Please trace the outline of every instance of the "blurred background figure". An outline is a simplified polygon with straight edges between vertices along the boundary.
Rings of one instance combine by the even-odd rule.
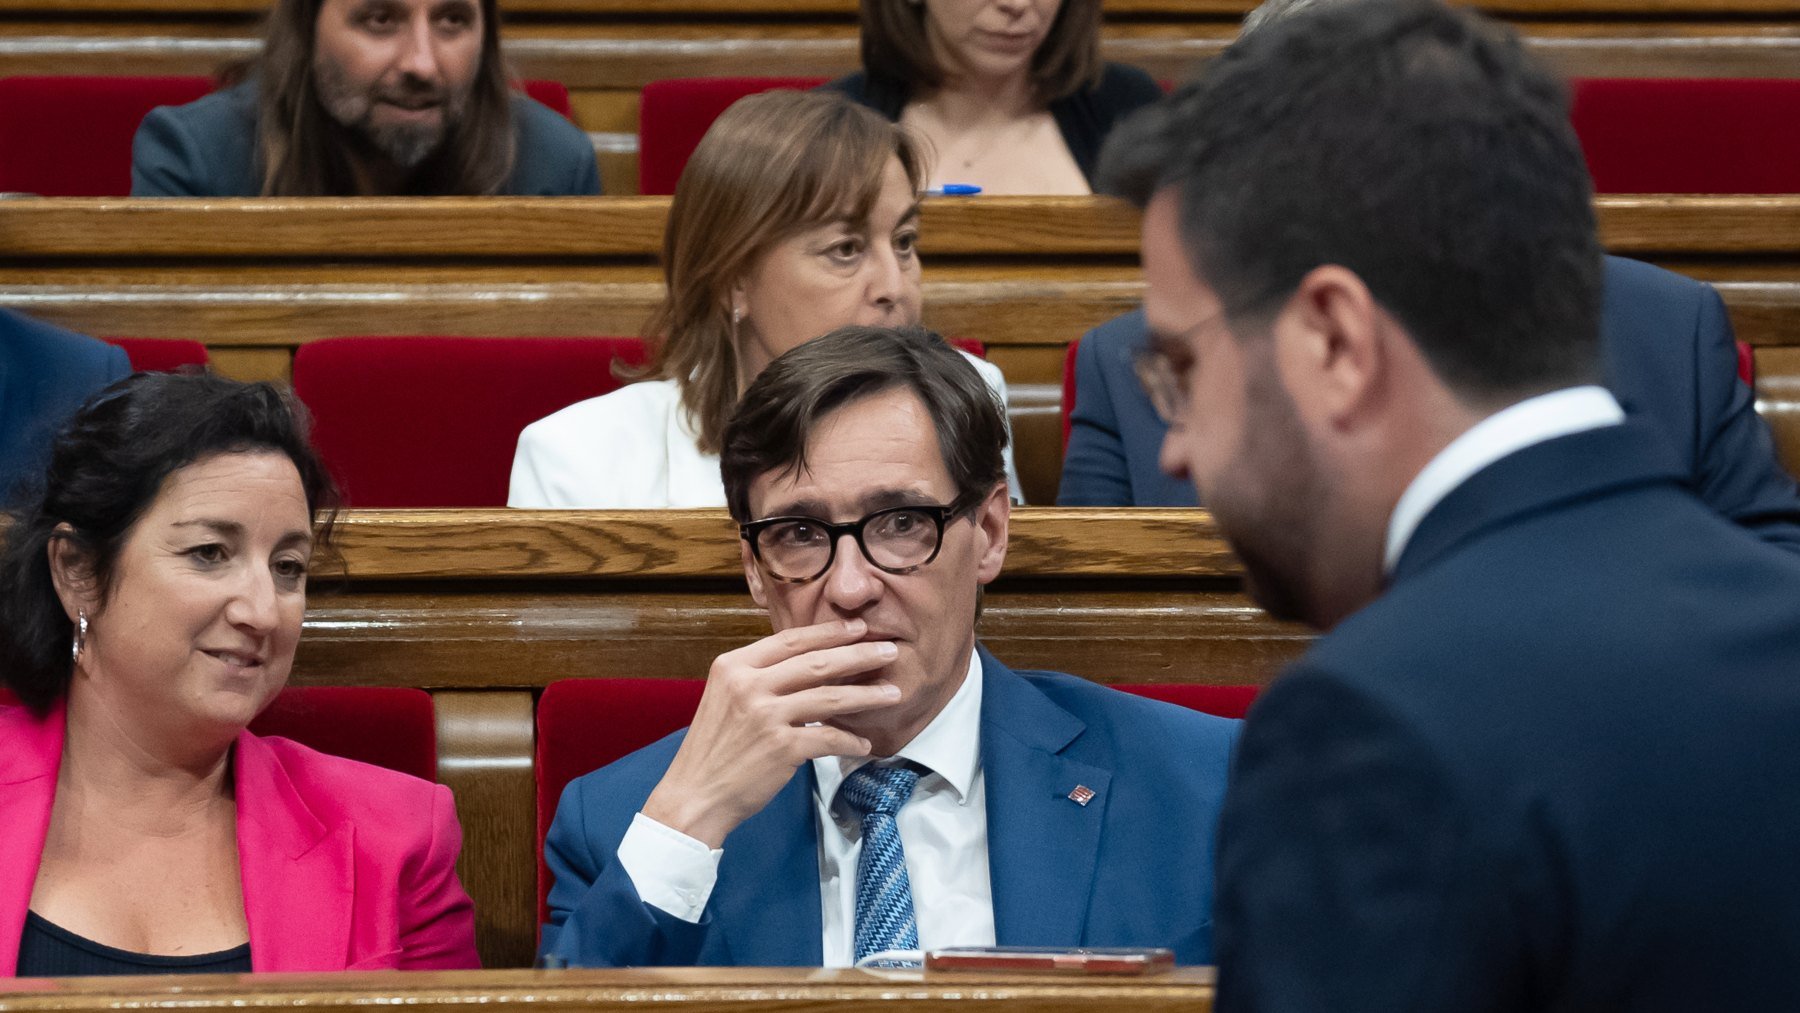
[[[1157,83],[1141,70],[1100,60],[1101,0],[862,0],[862,71],[827,85],[915,130],[928,144],[933,157],[929,185],[974,184],[996,194],[1090,194],[1100,147],[1116,120],[1162,96]]]
[[[920,317],[922,299],[917,207],[925,169],[918,145],[905,131],[834,93],[774,91],[742,98],[714,122],[688,163],[673,195],[664,242],[665,296],[649,327],[655,351],[642,381],[574,405],[530,425],[521,433],[510,482],[510,507],[646,509],[725,506],[718,456],[723,428],[742,391],[779,354],[845,325],[915,325]],[[997,366],[969,357],[1004,407],[1006,384]],[[1017,498],[1018,482],[1009,449],[1005,460],[1009,486]]]
[[[0,506],[10,503],[22,479],[42,475],[48,446],[56,430],[90,394],[131,372],[125,351],[104,342],[48,325],[7,309],[0,309]]]
[[[136,196],[598,195],[600,184],[593,148],[585,134],[558,114],[512,89],[501,51],[496,0],[278,0],[270,14],[263,52],[248,68],[248,80],[184,106],[157,108],[146,117],[133,143],[132,195]]]
[[[297,401],[267,384],[245,384],[205,375],[139,374],[114,384],[90,401],[57,436],[40,492],[12,515],[0,561],[0,681],[21,703],[0,710],[0,971],[24,976],[477,967],[472,906],[454,872],[461,836],[448,788],[245,731],[288,681],[305,609],[308,567],[329,538],[332,482],[310,449]]]

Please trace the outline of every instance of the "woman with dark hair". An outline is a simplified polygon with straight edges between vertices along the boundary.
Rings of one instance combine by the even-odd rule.
[[[137,374],[98,393],[58,435],[41,488],[11,519],[0,556],[0,681],[20,702],[0,712],[0,972],[24,976],[476,966],[472,907],[453,870],[461,836],[447,788],[245,731],[288,680],[305,608],[308,566],[329,539],[335,490],[307,441],[302,409],[283,391],[204,375]]]
[[[184,106],[158,108],[146,116],[134,140],[132,190],[134,196],[299,196],[566,195],[599,194],[600,186],[594,152],[586,134],[552,110],[514,91],[502,56],[496,0],[277,0],[269,14],[262,54],[247,66],[249,79]]]
[[[1162,97],[1157,83],[1140,69],[1100,60],[1101,0],[861,0],[861,48],[864,70],[828,85],[914,130],[935,152],[929,185],[974,184],[993,194],[1084,194],[1092,192],[1100,148],[1113,125],[1127,114]]]
[[[713,123],[688,162],[675,189],[664,234],[665,297],[649,325],[654,355],[640,382],[573,405],[528,426],[521,434],[510,479],[510,507],[644,509],[724,506],[718,456],[721,434],[742,390],[781,353],[843,326],[917,324],[922,306],[921,269],[916,246],[923,158],[908,132],[836,94],[774,90],[739,100]],[[998,366],[971,358],[1003,405],[1006,385]],[[1015,496],[1019,490],[1009,454],[1008,471]]]

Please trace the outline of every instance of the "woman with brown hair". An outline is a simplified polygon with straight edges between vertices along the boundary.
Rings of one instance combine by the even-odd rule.
[[[929,185],[975,184],[989,193],[1084,194],[1092,191],[1100,147],[1116,121],[1162,96],[1157,83],[1137,67],[1102,62],[1099,50],[1101,0],[861,0],[863,71],[827,85],[915,131],[936,153]]]
[[[520,436],[511,478],[509,506],[548,508],[677,508],[725,506],[717,456],[724,424],[744,387],[779,354],[845,325],[917,324],[922,302],[917,242],[919,201],[925,165],[908,133],[838,95],[778,90],[744,98],[727,110],[704,136],[676,186],[664,239],[665,296],[650,324],[654,353],[639,382],[569,407],[528,426]],[[995,365],[972,359],[1003,405],[1005,382]],[[1016,495],[1016,476],[1009,456],[1008,475]]]

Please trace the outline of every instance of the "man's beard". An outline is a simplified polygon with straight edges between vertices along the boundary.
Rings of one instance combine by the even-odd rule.
[[[435,88],[410,76],[403,76],[395,89],[385,89],[378,85],[364,92],[347,80],[340,67],[325,59],[314,59],[315,94],[332,119],[367,142],[370,147],[402,169],[414,169],[440,150],[463,116],[468,103],[468,89],[459,92]],[[435,120],[377,124],[373,116],[378,103],[412,106],[436,102],[441,113]]]
[[[1318,623],[1307,576],[1314,558],[1313,536],[1318,529],[1317,512],[1326,507],[1322,478],[1291,397],[1276,378],[1273,361],[1252,364],[1256,372],[1246,389],[1245,435],[1225,480],[1211,490],[1206,504],[1244,568],[1246,592],[1274,618]]]

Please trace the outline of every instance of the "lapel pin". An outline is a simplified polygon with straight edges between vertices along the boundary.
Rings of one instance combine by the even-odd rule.
[[[1086,786],[1078,784],[1068,795],[1068,799],[1084,807],[1095,797],[1095,792]]]

